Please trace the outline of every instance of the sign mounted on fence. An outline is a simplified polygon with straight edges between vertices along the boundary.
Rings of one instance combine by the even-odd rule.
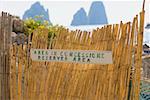
[[[47,61],[64,62],[78,63],[91,64],[111,64],[113,63],[112,58],[112,52],[110,51],[104,51],[88,50],[66,50],[50,49],[31,49],[31,59],[34,61]]]

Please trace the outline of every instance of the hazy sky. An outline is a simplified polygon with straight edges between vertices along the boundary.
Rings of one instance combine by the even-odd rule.
[[[73,16],[77,10],[79,10],[82,6],[86,11],[88,13],[90,6],[93,1],[93,0],[55,0],[41,0],[40,3],[46,8],[44,9],[49,9],[49,13],[51,22],[54,24],[59,24],[63,25],[68,26],[71,24],[71,20],[73,19]],[[125,22],[128,21],[132,21],[133,17],[141,11],[142,4],[143,0],[116,0],[100,0],[103,1],[108,19],[109,24],[114,23],[119,23],[121,20]],[[0,12],[3,11],[8,12],[14,15],[20,16],[22,19],[22,16],[27,9],[29,9],[32,4],[38,0],[0,0]],[[146,19],[145,24],[149,22],[150,22],[149,14],[150,12],[150,0],[146,0]]]

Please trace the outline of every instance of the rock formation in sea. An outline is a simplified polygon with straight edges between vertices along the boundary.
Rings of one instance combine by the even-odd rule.
[[[23,19],[31,18],[35,18],[35,16],[42,16],[42,19],[40,20],[46,20],[51,23],[49,17],[49,13],[48,8],[46,11],[44,8],[40,3],[41,2],[35,2],[35,3],[31,5],[30,9],[26,10],[23,16]]]
[[[93,2],[90,8],[90,10],[88,14],[88,24],[91,25],[95,25],[108,24],[108,22],[105,9],[103,2],[99,1],[95,1],[97,2]]]
[[[71,23],[72,26],[85,25],[89,24],[87,23],[87,19],[88,21],[87,15],[84,9],[85,8],[82,8],[76,12],[73,17],[73,19]]]
[[[99,1],[96,1],[92,3],[89,11],[88,16],[86,13],[84,9],[85,8],[82,8],[75,13],[73,17],[73,19],[71,23],[71,26],[87,25],[97,25],[108,24],[108,21],[105,9],[103,2]]]

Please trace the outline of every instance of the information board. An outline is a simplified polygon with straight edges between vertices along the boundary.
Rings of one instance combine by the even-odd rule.
[[[64,62],[77,63],[94,64],[111,64],[113,63],[112,58],[112,51],[104,51],[88,50],[68,50],[52,49],[31,49],[31,59],[34,61],[47,61]]]

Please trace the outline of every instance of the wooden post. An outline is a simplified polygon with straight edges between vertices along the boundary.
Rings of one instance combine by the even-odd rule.
[[[143,0],[143,7],[142,9],[144,12],[145,8],[145,0]]]
[[[1,22],[0,20],[1,24],[0,22],[1,26],[0,24],[0,37],[1,35],[0,44],[0,75],[1,73],[0,82],[0,99],[3,100],[10,100],[10,81],[9,83],[10,77],[10,55],[9,57],[10,53],[10,35],[12,27],[11,24],[12,26],[11,18],[12,16],[6,13],[2,12],[2,14],[0,18]]]

